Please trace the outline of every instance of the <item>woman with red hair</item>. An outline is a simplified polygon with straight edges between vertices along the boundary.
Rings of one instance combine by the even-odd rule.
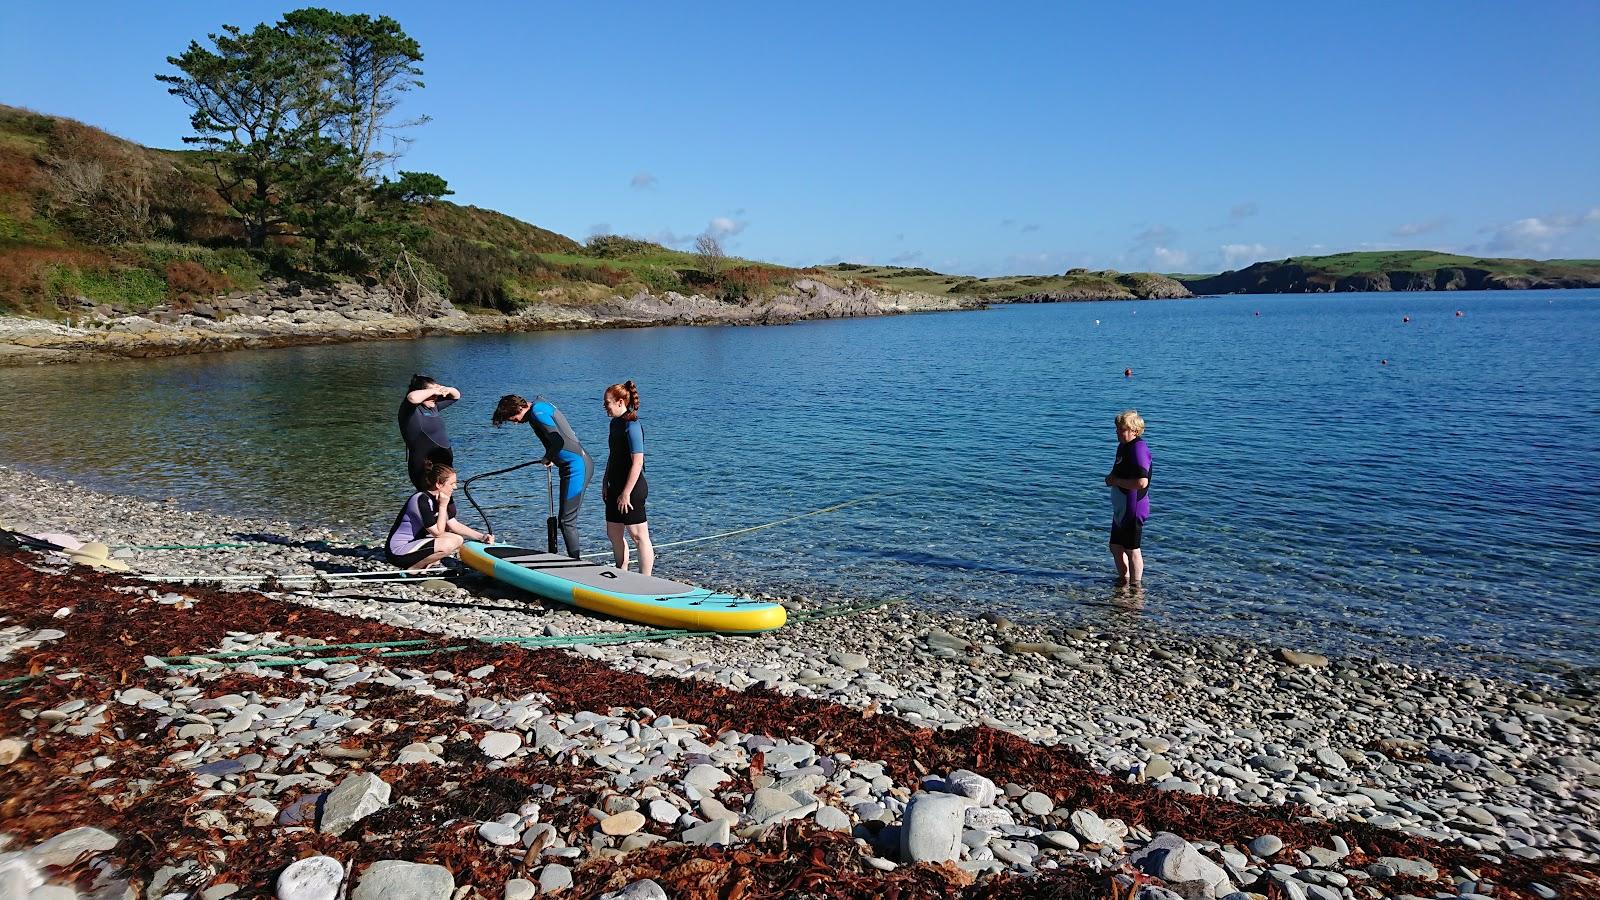
[[[642,426],[638,419],[639,393],[632,380],[606,388],[603,404],[611,420],[608,441],[608,458],[602,484],[607,532],[613,547],[616,568],[627,570],[630,538],[637,551],[640,575],[652,575],[654,554],[649,533],[645,505],[649,488],[644,477],[644,446]]]

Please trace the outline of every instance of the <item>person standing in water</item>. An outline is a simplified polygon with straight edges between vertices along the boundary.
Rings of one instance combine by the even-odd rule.
[[[1111,490],[1113,516],[1109,546],[1118,571],[1117,586],[1137,587],[1141,585],[1143,572],[1142,549],[1142,531],[1150,509],[1148,495],[1152,460],[1150,451],[1142,437],[1146,426],[1138,411],[1129,409],[1116,416],[1115,423],[1119,443],[1113,468],[1103,481]]]
[[[543,463],[557,467],[560,473],[559,508],[559,523],[568,555],[575,559],[581,558],[577,521],[584,493],[593,471],[593,463],[562,414],[549,400],[537,396],[532,403],[517,395],[512,394],[501,397],[492,416],[492,424],[497,427],[507,422],[529,423],[545,451]]]
[[[389,562],[397,568],[415,571],[425,569],[458,552],[466,538],[493,543],[493,535],[479,532],[460,522],[456,517],[456,505],[452,498],[457,478],[454,469],[445,464],[429,463],[425,468],[423,479],[430,487],[413,493],[394,521],[385,544],[385,555]]]
[[[645,505],[648,494],[648,485],[644,476],[644,446],[642,426],[638,419],[639,395],[634,382],[630,380],[624,383],[611,385],[604,393],[603,403],[609,419],[608,458],[602,484],[607,533],[612,545],[616,567],[623,570],[628,568],[629,551],[628,540],[637,548],[640,575],[652,575],[654,554],[649,534]]]
[[[425,467],[430,463],[453,467],[453,451],[441,414],[442,410],[455,403],[462,395],[454,388],[441,385],[428,375],[413,375],[398,412],[399,429],[407,450],[407,470],[411,482],[416,491],[429,491],[433,485],[426,484]]]

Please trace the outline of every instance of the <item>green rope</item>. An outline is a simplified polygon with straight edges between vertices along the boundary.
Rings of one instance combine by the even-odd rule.
[[[164,663],[186,660],[204,660],[208,662],[169,664],[158,668],[179,671],[241,666],[251,664],[261,667],[300,666],[315,662],[349,662],[369,659],[359,655],[302,658],[254,659],[250,657],[323,652],[331,650],[372,649],[380,650],[429,644],[433,639],[413,639],[401,641],[345,643],[278,647],[204,654],[183,654],[157,658]],[[628,632],[614,632],[585,635],[542,635],[475,638],[478,644],[504,644],[526,649],[552,649],[564,647],[699,638],[718,636],[719,632],[672,629],[658,629]],[[791,624],[860,613],[902,602],[897,597],[884,600],[830,607],[798,614],[788,620]],[[472,644],[379,653],[378,660],[471,650]],[[0,680],[0,690],[9,690],[48,673],[39,673]]]

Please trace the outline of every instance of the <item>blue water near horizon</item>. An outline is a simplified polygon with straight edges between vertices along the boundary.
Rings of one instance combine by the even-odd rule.
[[[379,538],[407,493],[393,410],[408,375],[422,370],[462,389],[466,399],[445,414],[466,475],[523,461],[538,453],[527,427],[489,428],[487,418],[501,392],[555,400],[604,466],[603,385],[633,377],[643,391],[652,532],[659,543],[714,533],[876,493],[889,496],[745,537],[661,555],[663,574],[688,573],[721,587],[864,598],[902,596],[942,608],[1079,622],[1132,617],[1194,632],[1249,636],[1304,649],[1369,653],[1509,675],[1600,667],[1600,355],[1600,291],[1234,297],[998,307],[985,311],[815,322],[775,328],[664,328],[519,334],[302,348],[0,372],[0,388],[15,399],[11,427],[0,434],[0,461],[99,487],[249,514],[355,526]],[[1113,589],[1106,543],[1114,414],[1132,406],[1146,416],[1154,463],[1145,591],[1139,604]],[[542,542],[546,491],[537,467],[474,487],[502,536]],[[598,483],[591,486],[582,522],[588,550],[605,547]]]

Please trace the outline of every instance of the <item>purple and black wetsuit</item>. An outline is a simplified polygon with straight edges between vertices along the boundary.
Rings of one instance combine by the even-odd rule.
[[[1143,525],[1149,515],[1148,487],[1131,491],[1112,486],[1111,493],[1113,515],[1110,543],[1128,550],[1140,549]],[[1151,477],[1151,454],[1143,438],[1135,438],[1132,442],[1119,443],[1111,475],[1115,478],[1132,480]]]

